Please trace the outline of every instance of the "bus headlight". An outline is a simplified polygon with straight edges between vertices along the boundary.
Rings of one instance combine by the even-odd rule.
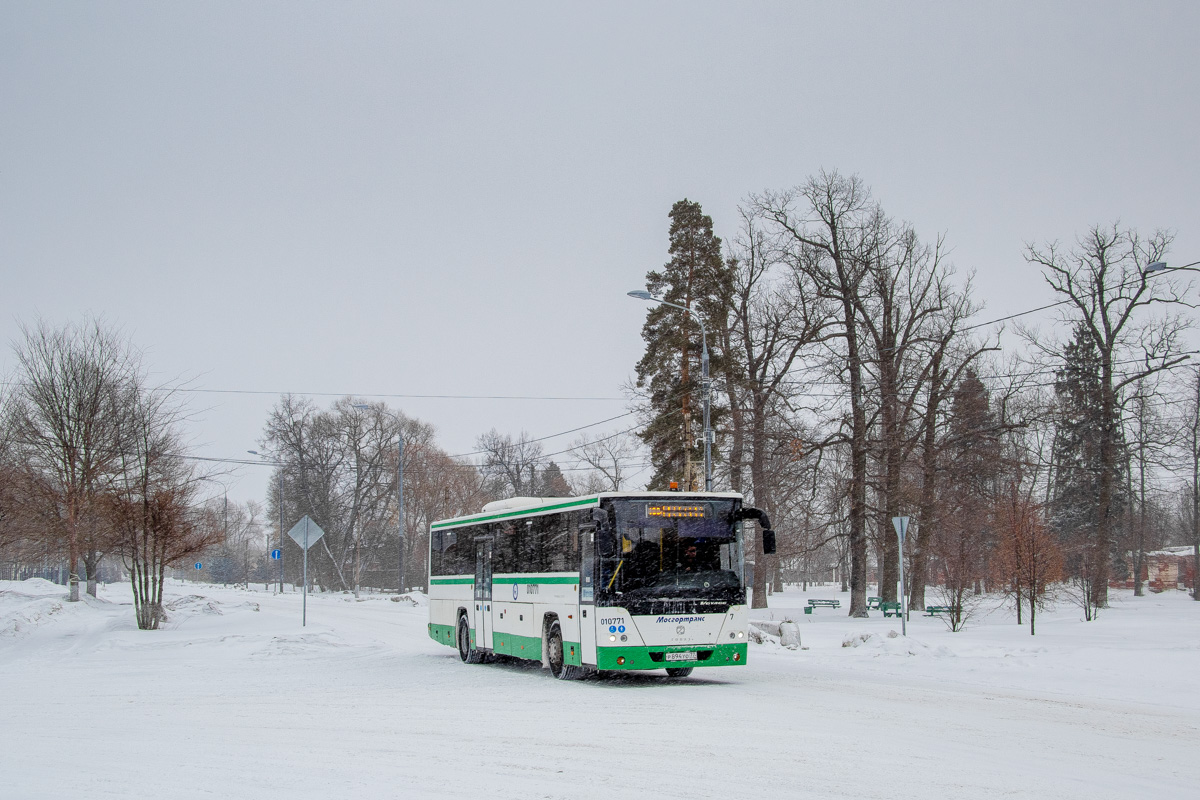
[[[744,638],[745,638],[745,634],[746,635],[744,631],[739,631],[737,635],[739,639]]]
[[[617,638],[616,635],[610,635],[609,639],[610,639],[611,642],[615,642]]]

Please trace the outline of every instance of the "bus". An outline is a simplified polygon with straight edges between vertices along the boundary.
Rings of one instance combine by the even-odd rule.
[[[740,493],[689,492],[612,492],[573,498],[514,498],[487,504],[481,513],[433,522],[430,528],[428,634],[435,641],[456,648],[461,661],[474,665],[501,655],[541,662],[556,679],[573,679],[597,672],[665,669],[670,677],[687,677],[695,667],[737,666],[746,664],[748,614],[743,545],[745,519],[758,520],[765,554],[775,552],[774,532],[765,513],[745,505]]]

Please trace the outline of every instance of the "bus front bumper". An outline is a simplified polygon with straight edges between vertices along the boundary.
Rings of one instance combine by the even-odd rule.
[[[647,670],[682,667],[708,667],[745,665],[747,655],[747,643],[660,647],[624,646],[599,646],[597,653],[597,669],[602,671],[609,670]],[[667,660],[667,653],[696,652],[695,660]]]

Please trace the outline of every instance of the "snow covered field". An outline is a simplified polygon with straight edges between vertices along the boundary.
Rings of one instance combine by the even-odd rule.
[[[427,639],[425,609],[379,597],[312,596],[307,629],[300,628],[300,597],[189,584],[170,587],[171,620],[162,632],[137,632],[127,586],[102,588],[100,599],[68,605],[62,587],[36,580],[0,583],[0,798],[54,798],[69,792],[88,798],[761,798],[985,798],[989,797],[1122,798],[1193,795],[1200,756],[1200,606],[1178,592],[1136,599],[1123,591],[1093,624],[1066,606],[1039,618],[1039,634],[1033,638],[998,611],[954,635],[937,619],[913,616],[907,640],[886,635],[900,627],[895,619],[849,620],[843,610],[800,614],[806,597],[845,598],[833,586],[777,595],[759,619],[796,618],[806,649],[791,651],[772,643],[752,646],[746,668],[701,670],[679,683],[658,673],[566,683],[525,662],[463,666],[454,651]]]

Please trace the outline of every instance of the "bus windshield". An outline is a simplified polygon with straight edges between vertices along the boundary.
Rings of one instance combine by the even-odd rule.
[[[735,505],[733,500],[681,500],[618,500],[613,502],[610,517],[615,524],[606,527],[601,535],[599,588],[606,604],[627,606],[686,598],[705,598],[730,602],[744,602],[741,532],[734,520]]]

